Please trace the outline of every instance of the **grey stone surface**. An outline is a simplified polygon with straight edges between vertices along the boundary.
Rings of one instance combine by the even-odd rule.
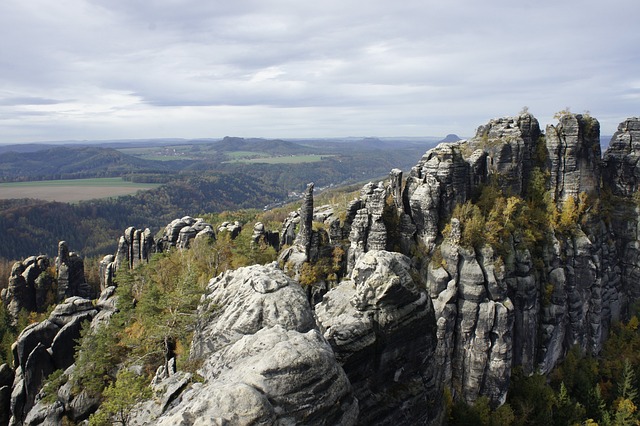
[[[160,425],[231,424],[355,424],[358,413],[358,406],[345,373],[336,360],[331,348],[317,330],[311,309],[300,286],[272,264],[264,266],[256,265],[227,272],[211,281],[198,309],[199,319],[193,339],[190,357],[203,360],[199,372],[205,380],[200,384],[195,384],[178,396],[165,412],[153,418],[136,420]]]
[[[550,185],[554,198],[559,205],[569,197],[577,198],[581,192],[596,197],[600,194],[601,168],[601,156],[599,122],[594,118],[587,115],[577,114],[564,114],[556,126],[547,126],[546,133],[546,140],[550,166]]]
[[[315,323],[303,289],[273,264],[268,265],[255,265],[227,272],[211,280],[207,287],[205,295],[198,309],[198,320],[190,354],[191,358],[197,359],[212,351],[216,351],[246,334],[253,334],[262,328],[280,325],[285,328],[305,332],[315,327]]]
[[[422,283],[414,280],[409,259],[403,254],[372,250],[358,258],[350,280],[344,281],[326,294],[322,302],[316,305],[316,313],[320,326],[351,381],[360,406],[359,424],[439,424],[442,420],[442,384],[439,380],[435,369],[436,325],[433,307]]]
[[[474,138],[468,141],[470,150],[478,152],[477,160],[481,160],[488,165],[486,173],[496,178],[500,187],[514,194],[523,194],[533,167],[532,161],[537,143],[541,133],[537,119],[527,112],[515,117],[505,117],[491,120],[485,125],[479,127]],[[473,174],[477,184],[484,180],[483,176],[478,176],[480,170],[475,170]],[[482,157],[482,150],[488,155]],[[478,162],[476,169],[482,165]]]

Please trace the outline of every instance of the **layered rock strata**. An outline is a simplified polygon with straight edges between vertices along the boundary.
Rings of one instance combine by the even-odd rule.
[[[57,306],[45,321],[28,326],[19,336],[13,348],[15,377],[10,401],[11,424],[39,424],[40,422],[26,421],[29,416],[33,417],[39,410],[34,408],[38,402],[37,396],[46,378],[55,370],[67,370],[74,362],[76,340],[80,338],[81,327],[85,321],[91,321],[96,315],[98,310],[90,300],[77,297],[72,297]]]
[[[5,304],[11,317],[15,320],[21,310],[29,312],[44,312],[51,304],[59,302],[71,296],[94,297],[94,291],[85,280],[83,260],[79,255],[69,250],[66,242],[62,241],[59,244],[58,256],[54,261],[43,255],[30,257],[20,262],[14,263],[10,274],[8,287],[0,292],[0,297]]]
[[[400,251],[406,254],[427,253],[412,258],[427,280],[429,293],[435,306],[438,338],[437,359],[445,384],[453,389],[455,396],[472,402],[484,394],[496,405],[505,401],[512,366],[521,366],[526,373],[550,371],[575,344],[587,353],[598,354],[611,323],[624,317],[629,301],[640,297],[640,242],[638,236],[638,210],[632,199],[637,189],[640,128],[639,119],[630,119],[621,124],[602,161],[600,157],[599,122],[588,115],[566,114],[543,135],[535,118],[528,113],[520,116],[493,120],[478,129],[476,136],[468,141],[441,144],[426,153],[408,175],[400,196],[399,171],[392,171],[388,187],[371,184],[365,187],[360,198],[352,203],[349,258],[351,264],[369,250],[366,235],[378,232]],[[531,197],[533,180],[549,175],[546,190],[559,209],[574,208],[581,213],[580,222],[570,232],[547,229],[545,240],[533,253],[517,230],[502,247],[500,256],[489,246],[472,248],[460,246],[461,223],[452,217],[455,206],[471,200],[485,184],[497,185],[506,196]],[[392,195],[395,213],[385,216],[381,226],[375,224],[370,211],[365,211],[373,186]],[[588,206],[604,192],[615,197],[604,199],[606,216]],[[448,225],[449,238],[443,240],[442,230]]]
[[[424,284],[414,278],[418,276],[412,269],[410,259],[400,253],[372,250],[358,258],[350,278],[328,292],[316,307],[317,318],[325,337],[330,344],[348,376],[360,406],[359,424],[440,424],[442,420],[442,384],[437,374],[435,358],[436,340],[436,324],[432,303],[424,289]]]

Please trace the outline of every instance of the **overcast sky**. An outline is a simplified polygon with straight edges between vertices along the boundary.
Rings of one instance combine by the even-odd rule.
[[[477,127],[492,118],[518,114],[526,105],[543,126],[554,123],[553,114],[569,106],[572,112],[588,111],[600,121],[603,134],[612,134],[623,119],[640,115],[640,1],[636,0],[488,0],[252,0],[0,0],[0,143],[35,141],[171,137],[192,138],[215,138],[227,135],[249,137],[416,136],[473,135]]]

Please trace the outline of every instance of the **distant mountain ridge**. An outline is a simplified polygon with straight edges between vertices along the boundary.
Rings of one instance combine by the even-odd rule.
[[[247,139],[239,137],[234,137],[226,136],[219,142],[213,144],[216,150],[222,152],[244,151],[257,152],[267,152],[273,154],[305,154],[315,152],[314,150],[296,143],[279,139],[269,139],[253,138]]]
[[[112,148],[88,147],[71,148],[67,147],[49,147],[45,150],[18,152],[13,151],[3,153],[0,157],[0,180],[10,181],[23,179],[28,180],[74,178],[90,177],[119,176],[127,173],[158,172],[174,171],[178,169],[176,163],[151,161],[124,154]],[[184,167],[184,161],[179,165]]]

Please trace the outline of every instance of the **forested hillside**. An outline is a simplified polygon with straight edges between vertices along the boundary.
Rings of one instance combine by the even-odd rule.
[[[18,181],[56,179],[68,179],[92,177],[107,177],[120,176],[133,173],[158,173],[175,172],[188,165],[183,162],[158,162],[146,160],[123,154],[114,149],[95,147],[56,147],[30,152],[5,152],[0,157],[0,181]]]
[[[287,201],[290,195],[302,192],[307,182],[315,182],[317,189],[384,177],[392,167],[410,168],[425,151],[427,145],[418,143],[402,144],[394,151],[388,143],[383,151],[375,144],[368,149],[352,150],[344,143],[322,149],[322,144],[309,146],[280,140],[270,141],[258,139],[226,138],[218,142],[196,143],[168,149],[165,145],[157,147],[128,148],[124,151],[172,153],[163,161],[143,159],[114,150],[91,147],[58,147],[27,153],[5,152],[0,159],[0,176],[7,180],[29,180],[116,176],[138,182],[163,183],[161,187],[134,195],[110,199],[85,201],[74,204],[51,203],[35,200],[0,200],[0,234],[6,244],[0,245],[0,258],[17,259],[40,253],[53,254],[59,240],[67,240],[71,246],[86,257],[112,252],[118,235],[127,226],[150,227],[154,233],[175,217],[243,208],[263,208]],[[268,159],[282,159],[283,163],[273,164],[254,162],[225,162],[234,152],[243,155],[259,155]],[[307,163],[295,156],[310,152],[331,152],[314,163]],[[176,160],[172,155],[176,152],[195,160]],[[361,149],[366,141],[357,145]]]
[[[39,253],[52,254],[57,250],[58,241],[65,240],[76,250],[89,257],[113,252],[118,236],[127,226],[149,227],[156,232],[174,218],[190,214],[194,215],[243,208],[261,208],[265,205],[286,198],[286,192],[275,190],[273,185],[259,178],[239,173],[219,173],[199,177],[194,175],[177,180],[153,190],[140,192],[136,195],[100,200],[89,201],[73,204],[32,200],[0,200],[0,227],[3,243],[0,247],[0,257],[16,259]]]

